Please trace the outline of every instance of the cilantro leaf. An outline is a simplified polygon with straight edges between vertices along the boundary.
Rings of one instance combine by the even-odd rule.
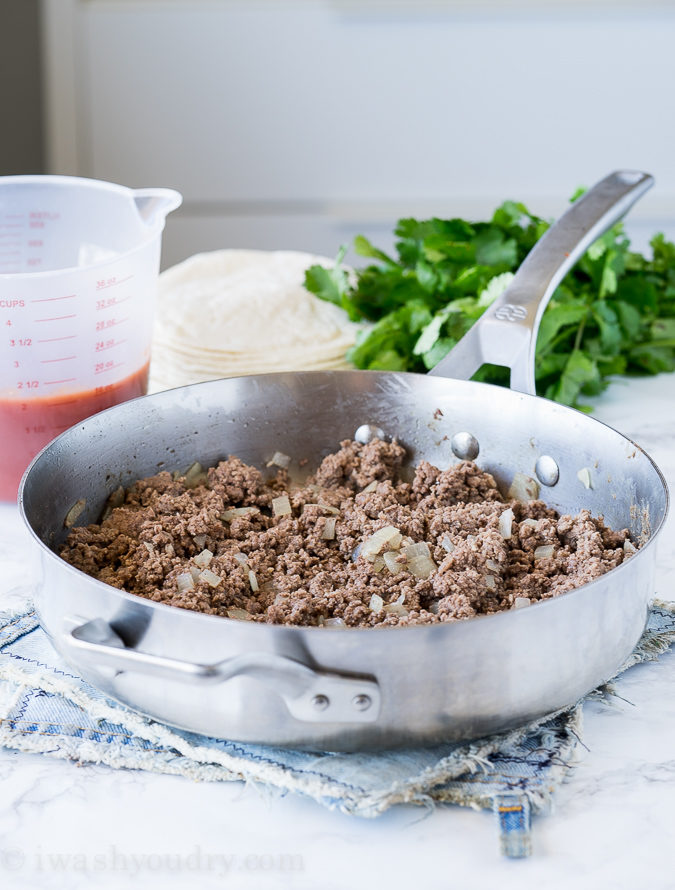
[[[476,250],[476,260],[478,264],[498,267],[505,270],[510,269],[517,264],[517,248],[515,238],[506,238],[503,232],[496,228],[489,228],[476,236],[474,243]]]
[[[341,264],[347,249],[343,247],[339,252],[334,266],[329,268],[316,264],[306,270],[304,282],[306,289],[323,299],[344,309],[352,321],[360,320],[361,314],[353,304],[350,296],[351,292],[347,272]]]
[[[426,371],[439,362],[512,280],[515,271],[550,224],[517,201],[505,201],[488,221],[471,222],[456,218],[400,219],[395,227],[396,257],[390,256],[359,235],[354,242],[356,252],[374,262],[350,276],[342,264],[345,248],[340,249],[334,268],[312,267],[306,271],[305,287],[320,298],[342,307],[352,320],[371,322],[346,356],[359,368]],[[612,375],[628,373],[653,374],[675,370],[675,245],[657,233],[650,241],[650,257],[633,251],[620,223],[600,236],[560,284],[542,317],[537,343],[536,376],[538,393],[585,411],[590,409],[578,399],[596,395],[603,390]],[[508,385],[508,370],[487,364],[472,379]]]
[[[559,380],[552,386],[547,394],[548,397],[565,404],[571,405],[576,403],[577,399],[583,388],[591,384],[597,384],[600,380],[600,375],[596,363],[579,349],[575,349],[570,354],[565,363]]]

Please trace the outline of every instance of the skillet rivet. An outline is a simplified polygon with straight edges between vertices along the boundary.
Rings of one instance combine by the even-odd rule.
[[[384,441],[386,437],[384,431],[380,428],[371,424],[363,424],[358,427],[354,434],[354,440],[362,444],[367,444],[376,438]]]
[[[357,694],[354,698],[352,703],[357,710],[361,711],[365,711],[371,706],[372,702],[370,697],[366,694]]]
[[[452,438],[451,445],[452,450],[456,457],[465,460],[473,460],[478,456],[480,448],[478,440],[471,434],[465,431],[456,433]]]
[[[322,694],[316,694],[312,699],[312,705],[315,710],[322,711],[326,709],[329,705],[329,699],[326,695]]]
[[[559,468],[557,462],[550,455],[543,455],[538,458],[535,467],[535,472],[537,477],[541,484],[550,487],[554,486],[559,481]]]

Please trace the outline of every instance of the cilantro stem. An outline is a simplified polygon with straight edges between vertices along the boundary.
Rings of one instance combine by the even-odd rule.
[[[573,349],[576,351],[580,350],[584,331],[586,323],[590,309],[587,309],[586,313],[581,321],[575,337],[574,345]]]
[[[543,357],[553,352],[555,352],[558,345],[570,339],[574,329],[572,325],[566,325],[555,337],[551,339],[544,349],[543,349],[538,353],[538,357]]]

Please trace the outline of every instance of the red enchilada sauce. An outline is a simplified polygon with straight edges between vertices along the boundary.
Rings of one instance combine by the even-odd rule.
[[[31,398],[26,400],[0,398],[0,434],[2,445],[2,455],[0,459],[0,501],[15,501],[20,480],[31,459],[51,440],[69,427],[100,411],[117,404],[144,394],[147,390],[149,362],[132,375],[116,383],[70,394]]]

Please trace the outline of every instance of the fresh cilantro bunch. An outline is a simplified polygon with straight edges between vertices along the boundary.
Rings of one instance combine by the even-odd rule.
[[[355,252],[376,261],[350,276],[342,264],[346,248],[340,249],[334,269],[314,265],[306,272],[305,287],[314,294],[343,308],[352,320],[370,322],[346,357],[358,368],[391,370],[426,371],[438,363],[509,283],[523,259],[550,225],[519,203],[507,201],[498,208],[489,222],[470,222],[460,219],[399,220],[395,230],[397,259],[388,256],[362,236],[355,237]],[[633,251],[620,223],[598,238],[559,286],[544,313],[538,337],[535,368],[538,394],[587,411],[578,398],[600,394],[613,374],[652,373],[675,370],[675,246],[658,233],[651,241],[651,259]],[[485,365],[473,379],[508,385],[508,369]]]

